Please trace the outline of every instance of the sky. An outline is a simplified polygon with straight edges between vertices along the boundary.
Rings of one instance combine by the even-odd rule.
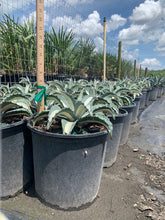
[[[103,51],[103,20],[106,16],[106,51],[117,56],[118,52],[118,44],[120,40],[122,43],[122,58],[129,60],[133,63],[135,59],[140,63],[143,69],[146,67],[151,70],[165,69],[165,12],[165,0],[44,0],[44,24],[45,29],[51,31],[51,27],[54,27],[56,31],[62,25],[75,33],[77,37],[89,37],[96,44],[96,51],[101,52]],[[2,4],[0,8],[2,14],[5,13],[13,14],[19,18],[20,22],[24,22],[29,18],[36,17],[35,0],[1,0]]]

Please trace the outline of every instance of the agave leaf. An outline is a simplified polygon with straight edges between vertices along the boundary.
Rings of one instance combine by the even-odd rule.
[[[61,83],[58,81],[54,81],[49,83],[49,88],[55,89],[54,88],[58,90],[59,91],[63,91],[64,89],[62,83]]]
[[[52,101],[51,105],[52,104],[57,104],[62,107],[63,105],[63,104],[58,96],[54,95],[48,95],[47,97],[47,101]]]
[[[29,90],[30,86],[29,83],[27,86],[26,84],[25,90],[25,94],[27,94]]]
[[[25,88],[22,86],[18,84],[14,84],[16,85],[10,87],[11,92],[14,93],[14,92],[22,94],[25,93]]]
[[[62,126],[63,134],[71,134],[71,133],[77,122],[77,120],[72,122],[70,121],[68,121],[64,119],[61,120]]]
[[[109,106],[110,107],[115,110],[116,113],[120,112],[119,111],[119,106],[123,105],[122,104],[122,100],[119,101],[121,102],[117,101],[120,99],[115,100],[117,99],[110,99],[106,97],[104,99],[108,102]]]
[[[52,124],[53,121],[57,114],[58,113],[62,110],[61,109],[58,105],[55,105],[50,108],[48,116],[47,129],[49,129],[51,124]]]
[[[13,116],[20,116],[18,115],[22,116],[20,115],[26,116],[30,116],[31,115],[26,109],[22,108],[17,108],[19,109],[15,109],[5,112],[7,113],[2,114],[2,118]]]
[[[19,106],[25,109],[32,115],[32,111],[31,110],[28,102],[24,99],[19,99],[17,100],[12,100],[11,102],[15,104],[17,104],[17,106]]]
[[[76,120],[76,118],[74,112],[69,108],[65,108],[63,109],[57,113],[56,117],[57,117],[61,119],[65,119],[72,122]]]
[[[19,83],[22,84],[20,83],[24,84],[23,83],[26,85],[31,85],[30,79],[27,77],[21,77]]]
[[[83,97],[81,101],[88,110],[91,115],[92,115],[92,107],[94,99],[95,98],[91,95],[87,95]]]
[[[79,94],[78,98],[77,96],[77,101],[81,101],[84,96],[85,89],[83,88]]]
[[[93,106],[93,113],[102,112],[103,112],[110,114],[114,119],[115,117],[115,113],[112,108],[109,107],[102,104],[98,104],[98,105]]]
[[[97,96],[99,97],[95,97],[94,100],[93,105],[101,104],[108,105],[109,105],[109,99],[105,100],[107,99]]]
[[[104,94],[100,97],[105,98],[105,97],[108,98],[112,99],[113,98],[118,99],[118,95],[114,92],[108,92]]]
[[[19,94],[11,94],[13,95],[10,94],[5,97],[7,98],[4,98],[3,102],[10,102],[15,100],[16,101],[20,99],[23,99],[27,101],[30,106],[31,106],[31,103],[25,95]]]
[[[132,99],[128,96],[120,96],[123,102],[123,104],[127,106],[132,104]]]
[[[74,113],[76,118],[78,119],[82,117],[83,117],[83,115],[87,112],[89,115],[89,112],[85,105],[81,102],[76,102],[75,105],[75,109]]]
[[[0,90],[4,91],[4,93],[8,93],[10,90],[9,85],[1,85],[0,88]]]
[[[126,94],[130,92],[131,91],[127,88],[121,87],[123,88],[116,89],[114,92],[117,94],[124,94],[122,93]]]
[[[40,120],[44,118],[48,118],[49,111],[48,110],[44,110],[44,111],[37,113],[37,114],[34,118],[32,122],[33,122],[33,126],[35,126],[36,123]]]
[[[94,116],[88,116],[83,118],[79,120],[77,124],[80,126],[82,126],[84,124],[92,123],[99,124],[105,126],[105,127],[108,131],[111,136],[112,136],[112,132],[113,128],[112,124],[108,118],[109,117],[107,117],[101,112],[96,113]]]
[[[62,103],[64,108],[69,108],[73,111],[74,111],[74,107],[75,99],[70,95],[64,92],[58,92],[60,93],[56,93],[57,97],[61,100]]]
[[[3,102],[1,105],[1,112],[2,114],[9,110],[11,110],[13,108],[18,107],[18,105],[14,103],[8,102]]]

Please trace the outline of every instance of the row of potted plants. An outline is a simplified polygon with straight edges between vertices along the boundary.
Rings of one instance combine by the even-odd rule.
[[[89,82],[82,80],[77,81],[71,80],[64,82],[55,81],[45,83],[40,93],[37,93],[37,83],[32,84],[28,78],[22,78],[19,84],[10,87],[1,84],[0,93],[1,110],[2,116],[0,129],[2,137],[1,197],[4,198],[14,195],[34,181],[36,193],[40,199],[49,204],[57,206],[64,209],[72,208],[76,208],[93,201],[96,197],[98,192],[101,179],[102,168],[111,166],[116,160],[119,145],[125,144],[127,140],[133,112],[137,118],[139,108],[135,101],[142,93],[152,79],[143,79],[138,81],[128,79],[111,82],[108,81],[104,82],[95,81]],[[45,99],[45,110],[37,114],[37,104],[41,102],[43,95]]]

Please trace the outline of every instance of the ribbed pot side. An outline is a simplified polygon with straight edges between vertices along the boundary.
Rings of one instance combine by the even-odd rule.
[[[151,92],[150,95],[150,99],[148,100],[152,101],[156,101],[157,100],[158,88],[156,87],[154,87]]]
[[[10,125],[1,126],[0,129],[2,139],[1,140],[1,180],[0,184],[1,190],[1,195],[0,195],[2,198],[6,198],[10,196],[13,196],[27,187],[33,180],[33,159],[32,150],[31,135],[29,131],[26,126],[26,120],[14,123]]]
[[[109,134],[107,137],[107,145],[105,157],[104,162],[104,167],[108,167],[112,166],[115,162],[117,158],[118,150],[120,142],[120,141],[123,125],[124,116],[125,118],[128,114],[125,109],[120,109],[120,114],[115,116],[115,119],[112,118],[112,116],[109,116],[109,119],[113,125],[112,137],[111,138]]]
[[[128,113],[128,115],[124,118],[123,123],[123,127],[120,141],[120,145],[122,145],[126,144],[128,138],[130,126],[132,120],[132,116],[133,108],[135,108],[136,104],[134,102],[134,105],[124,106],[122,106],[122,109],[126,110]]]
[[[66,135],[56,134],[40,131],[34,128],[28,123],[28,127],[32,130],[32,134],[34,162],[35,189],[39,198],[48,204],[57,206],[63,209],[76,208],[88,203],[92,202],[96,197],[99,189],[101,178],[104,159],[105,155],[106,145],[107,131],[100,132],[91,134],[79,135]]]
[[[142,96],[140,100],[140,104],[139,109],[144,109],[145,107],[146,100],[147,92],[148,91],[142,91]]]
[[[137,117],[139,113],[139,109],[141,96],[135,98],[134,103],[137,105],[133,108],[132,117],[131,123],[136,123],[137,121]]]

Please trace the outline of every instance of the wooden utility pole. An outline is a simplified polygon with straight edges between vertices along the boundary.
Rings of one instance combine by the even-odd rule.
[[[139,77],[141,77],[142,67],[141,69],[141,64],[140,64]]]
[[[134,60],[134,77],[136,77],[136,60]]]
[[[138,60],[138,75],[137,73],[139,79],[139,58]]]
[[[147,77],[148,68],[146,66],[145,71],[145,77]]]
[[[44,0],[36,0],[37,10],[36,23],[37,21],[37,85],[40,86],[44,86]],[[44,109],[44,95],[41,102],[42,103],[38,103],[38,112],[45,110]],[[39,92],[43,89],[38,89],[38,93]]]
[[[118,79],[122,78],[121,77],[121,51],[122,43],[123,42],[119,41],[118,50]]]
[[[104,33],[104,37],[103,50],[104,57],[103,60],[103,81],[105,81],[106,77],[106,19],[104,16],[104,31],[103,29]]]

